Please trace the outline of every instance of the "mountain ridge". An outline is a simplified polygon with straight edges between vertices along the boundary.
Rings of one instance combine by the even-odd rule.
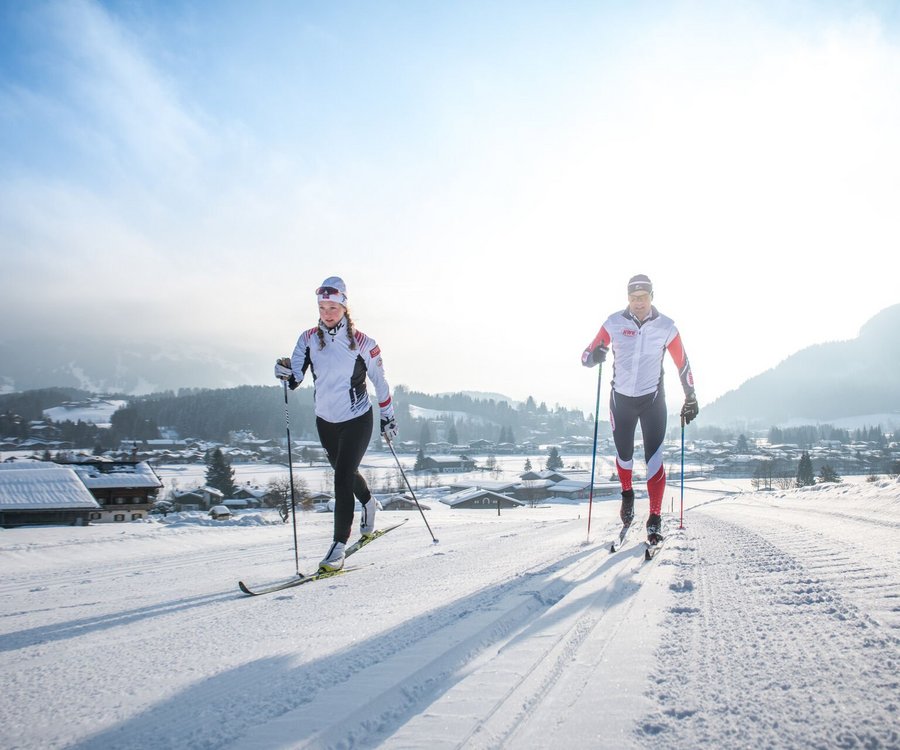
[[[701,413],[702,423],[753,428],[760,428],[802,419],[812,422],[833,422],[871,414],[895,414],[900,425],[900,379],[896,376],[900,367],[900,303],[883,310],[861,326],[859,335],[853,339],[816,344],[796,352],[777,365],[749,379],[736,389],[728,392],[703,408]]]

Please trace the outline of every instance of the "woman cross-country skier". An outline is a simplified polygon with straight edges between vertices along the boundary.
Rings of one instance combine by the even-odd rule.
[[[662,314],[652,305],[653,287],[649,277],[640,273],[628,281],[628,305],[625,310],[616,312],[609,316],[582,355],[582,364],[591,367],[604,361],[610,347],[614,357],[610,399],[610,419],[616,451],[616,466],[622,489],[620,514],[623,525],[630,525],[634,515],[634,493],[632,485],[633,454],[636,426],[640,421],[647,469],[647,485],[650,509],[646,526],[649,543],[657,543],[662,540],[661,525],[661,508],[666,481],[662,457],[662,447],[666,432],[667,412],[664,394],[663,362],[665,351],[669,352],[677,367],[685,398],[681,414],[685,424],[693,420],[699,412],[691,369],[678,331],[672,319]]]
[[[346,285],[340,277],[328,277],[316,291],[320,319],[317,326],[301,333],[290,359],[281,357],[275,364],[275,377],[288,382],[291,389],[299,387],[308,369],[312,371],[317,432],[334,472],[334,491],[335,501],[333,542],[319,566],[321,570],[336,571],[343,567],[346,546],[352,529],[355,502],[354,497],[362,504],[360,532],[363,537],[374,533],[376,504],[366,483],[358,469],[371,437],[373,426],[373,412],[366,385],[366,376],[373,382],[380,409],[381,434],[392,442],[398,435],[389,385],[385,377],[380,349],[374,340],[354,328],[347,306]]]

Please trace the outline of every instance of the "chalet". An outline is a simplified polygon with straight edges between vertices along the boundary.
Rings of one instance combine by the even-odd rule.
[[[495,510],[499,508],[516,508],[521,507],[523,503],[509,496],[477,487],[460,491],[441,498],[440,502],[448,505],[453,509],[463,508],[468,509]]]
[[[561,497],[572,500],[579,499],[587,499],[590,494],[591,485],[590,480],[580,480],[568,479],[555,483],[552,487],[552,496]],[[595,483],[594,488],[594,494],[599,496],[601,488],[601,484]],[[617,482],[613,487],[613,494],[618,494],[620,486]],[[612,494],[607,490],[606,494]],[[610,489],[607,485],[606,490]]]
[[[72,466],[74,470],[102,508],[92,513],[90,520],[94,522],[121,522],[139,520],[147,517],[157,498],[158,491],[162,488],[162,482],[147,462],[129,462],[90,461]]]
[[[392,496],[381,501],[382,510],[389,511],[399,511],[418,510],[419,506],[423,510],[431,510],[430,506],[421,503],[417,506],[412,497],[407,494],[401,494]]]
[[[493,441],[482,439],[477,439],[479,440],[470,441],[469,446],[470,450],[477,452],[485,452],[493,449],[495,445]]]
[[[520,479],[524,481],[530,481],[551,480],[554,482],[568,481],[569,477],[557,471],[549,470],[534,471],[532,470],[524,473],[520,475]]]
[[[230,499],[246,501],[243,507],[260,507],[267,504],[266,500],[272,490],[256,486],[244,485],[236,489],[233,493]]]
[[[422,465],[423,470],[430,472],[447,473],[460,473],[474,470],[475,466],[475,461],[464,456],[455,457],[449,456],[425,456]]]
[[[221,504],[224,498],[224,494],[220,491],[214,488],[206,486],[190,490],[172,492],[172,500],[178,510],[183,511],[194,511],[204,509],[208,509],[216,505]]]
[[[542,500],[556,494],[553,489],[558,482],[548,479],[537,479],[522,482],[513,488],[510,494],[517,499],[523,501],[534,502]]]
[[[425,449],[426,452],[432,454],[448,454],[453,450],[454,446],[450,443],[446,441],[440,441],[438,442],[430,442],[426,444]]]
[[[496,481],[478,479],[470,482],[461,481],[450,485],[451,489],[457,492],[461,490],[476,488],[486,489],[501,494],[510,494],[521,483],[500,480]]]
[[[48,462],[9,462],[0,464],[0,526],[8,528],[29,525],[88,525],[91,515],[101,507],[73,469]]]

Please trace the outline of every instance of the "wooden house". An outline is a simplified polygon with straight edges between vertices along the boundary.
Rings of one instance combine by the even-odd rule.
[[[496,510],[500,508],[515,508],[522,507],[523,503],[507,495],[476,487],[460,491],[441,498],[440,502],[448,505],[453,509],[467,509]]]
[[[420,502],[418,506],[409,494],[400,494],[381,500],[382,510],[389,511],[401,511],[418,510],[419,506],[423,510],[431,510],[430,506]]]
[[[474,470],[475,466],[475,461],[464,456],[455,457],[449,456],[425,456],[422,463],[422,470],[429,472],[448,473],[461,473]]]
[[[90,522],[124,522],[147,518],[150,511],[157,499],[158,492],[162,487],[162,482],[148,463],[143,461],[91,461],[71,466],[100,505],[100,509],[91,513]]]
[[[172,493],[172,500],[178,510],[184,511],[207,510],[215,505],[221,504],[224,499],[224,495],[221,491],[208,486]]]
[[[17,462],[0,464],[0,526],[9,528],[30,525],[88,525],[92,513],[97,512],[100,506],[72,468],[47,462]]]

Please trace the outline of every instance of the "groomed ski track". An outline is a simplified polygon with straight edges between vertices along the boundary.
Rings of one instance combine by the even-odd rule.
[[[570,713],[569,704],[585,690],[597,672],[619,675],[620,687],[630,682],[637,691],[642,658],[634,650],[653,642],[634,637],[634,630],[651,631],[660,618],[634,607],[644,584],[658,585],[665,576],[653,571],[658,560],[645,563],[640,539],[610,556],[607,537],[574,549],[563,559],[517,575],[513,580],[478,592],[432,616],[429,629],[406,628],[392,637],[398,651],[353,674],[351,680],[322,691],[316,699],[247,735],[234,748],[305,747],[421,747],[426,736],[429,748],[524,746],[544,747],[555,720],[547,727],[542,719],[551,701],[561,701],[559,716]],[[641,705],[641,695],[625,688],[617,698]],[[617,731],[626,739],[629,728],[626,722]],[[300,742],[295,735],[299,726],[307,737]],[[609,738],[610,722],[604,722],[604,736]]]

